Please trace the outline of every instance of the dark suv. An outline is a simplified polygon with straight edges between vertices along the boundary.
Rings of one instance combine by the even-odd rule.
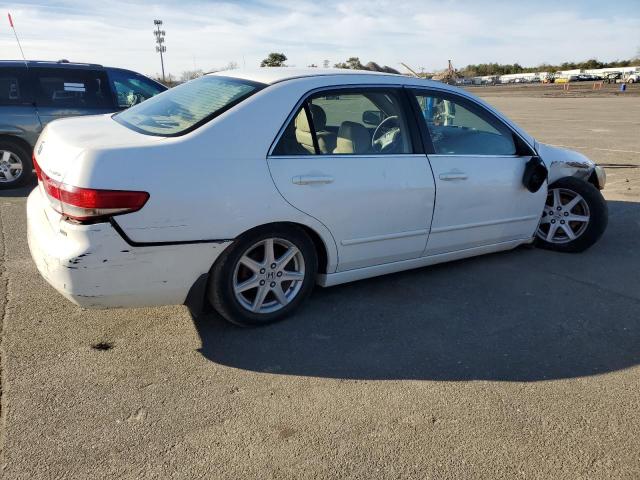
[[[48,122],[62,117],[110,113],[127,108],[163,91],[166,87],[136,72],[93,64],[71,63],[64,60],[56,62],[36,61],[0,61],[0,189],[12,188],[25,184],[32,177],[32,150],[40,133]]]

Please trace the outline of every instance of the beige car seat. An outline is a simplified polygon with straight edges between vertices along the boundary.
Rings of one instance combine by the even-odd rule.
[[[346,121],[341,124],[338,134],[337,145],[333,153],[340,154],[365,154],[371,151],[371,137],[369,132],[366,127],[358,123],[349,121]]]
[[[331,153],[336,147],[336,135],[329,131],[325,130],[326,126],[326,113],[320,106],[311,104],[310,109],[318,143],[320,153],[325,154]],[[315,149],[313,143],[313,138],[305,111],[302,109],[295,119],[295,134],[297,142],[304,148],[311,153],[315,153]]]

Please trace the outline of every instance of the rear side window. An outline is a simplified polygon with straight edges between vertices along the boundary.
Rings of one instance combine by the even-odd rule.
[[[113,104],[106,73],[102,71],[78,70],[71,69],[53,68],[51,69],[34,69],[36,86],[36,101],[38,106],[47,107],[72,108],[94,108],[99,109],[112,108]]]
[[[122,70],[110,70],[109,73],[111,84],[116,95],[117,106],[120,108],[128,108],[152,97],[166,90],[166,88],[147,79],[141,75],[135,73]]]
[[[194,129],[241,102],[265,86],[259,83],[234,78],[215,76],[204,76],[173,88],[142,103],[117,114],[113,118],[120,123],[138,132],[150,135],[167,136],[175,136],[183,134]]]
[[[330,155],[393,155],[413,153],[412,139],[404,106],[397,92],[385,89],[369,89],[354,88],[337,90],[324,91],[309,98],[287,126],[274,150],[272,155],[307,155],[311,154]]]
[[[28,87],[26,73],[25,69],[11,68],[2,68],[0,71],[0,105],[19,105],[32,103],[32,99]]]

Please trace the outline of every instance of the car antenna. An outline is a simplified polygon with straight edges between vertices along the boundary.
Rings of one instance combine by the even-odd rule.
[[[24,63],[25,63],[25,67],[28,68],[28,63],[25,56],[18,37],[12,18],[11,14],[7,13],[10,26],[12,29],[22,55]]]

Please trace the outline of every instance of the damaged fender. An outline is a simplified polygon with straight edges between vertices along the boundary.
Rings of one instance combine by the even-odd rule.
[[[541,143],[537,143],[537,150],[540,157],[547,167],[548,173],[548,183],[551,184],[561,178],[568,177],[575,177],[593,183],[598,189],[603,189],[606,182],[606,176],[603,168],[597,166],[594,162],[584,155],[575,151]]]

